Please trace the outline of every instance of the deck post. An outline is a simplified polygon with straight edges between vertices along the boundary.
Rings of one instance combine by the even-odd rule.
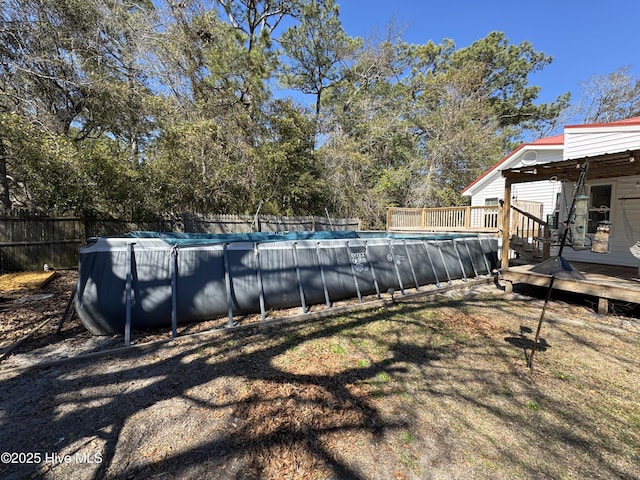
[[[504,199],[502,203],[502,238],[501,261],[501,270],[507,270],[509,266],[510,233],[511,203],[511,181],[507,178],[505,181]]]
[[[597,311],[599,315],[606,315],[608,314],[609,306],[609,302],[607,298],[603,297],[599,297]]]

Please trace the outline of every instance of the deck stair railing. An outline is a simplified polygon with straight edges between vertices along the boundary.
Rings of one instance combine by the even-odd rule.
[[[499,234],[503,229],[502,221],[503,201],[496,205],[449,207],[423,208],[410,208],[392,207],[387,210],[387,230],[392,231],[468,232],[489,233]],[[541,219],[543,211],[543,204],[539,202],[521,201],[514,201],[511,205],[510,230],[509,235],[511,249],[516,261],[531,263],[539,262],[550,257],[551,243],[551,229],[549,224]]]
[[[510,248],[515,252],[518,259],[526,263],[539,262],[550,258],[551,242],[551,232],[550,225],[546,222],[534,215],[511,204],[512,217],[511,222]]]

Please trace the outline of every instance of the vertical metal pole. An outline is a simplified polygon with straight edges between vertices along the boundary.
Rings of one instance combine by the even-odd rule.
[[[56,334],[60,334],[63,324],[70,310],[74,300],[76,296],[77,288],[77,282],[73,287],[71,294],[67,303],[63,314],[59,322],[56,330]],[[73,319],[73,313],[72,316]]]
[[[447,278],[448,284],[451,285],[452,283],[451,277],[445,260],[444,257],[440,244],[437,239],[435,241],[444,267]],[[453,244],[453,239],[452,242]]]
[[[441,287],[437,273],[428,249],[427,242],[424,240],[422,240],[423,245],[432,270],[432,272],[436,281],[435,284],[437,288]]]
[[[574,195],[565,226],[557,257],[562,262],[562,253],[569,229],[571,219],[575,212],[576,202],[577,195],[581,192],[584,187],[587,177],[589,163],[587,160],[583,165],[583,166],[574,189]],[[529,367],[531,371],[533,371],[534,365],[533,361],[536,350],[541,329],[547,305],[550,300],[556,276],[552,274],[549,284],[545,301],[539,320],[529,360]]]
[[[404,295],[405,293],[398,267],[393,250],[392,239],[387,241],[389,242],[388,243],[391,257],[395,270],[400,289],[401,289],[401,293]]]
[[[320,251],[320,242],[316,242],[316,256],[317,260],[320,270],[324,293],[327,308],[331,308],[332,305],[331,302],[327,286],[325,274],[323,264],[321,260]]]
[[[406,241],[407,240],[403,239],[403,244],[405,248],[405,252],[406,252],[410,267],[415,284],[416,291],[420,291],[419,284],[413,265],[412,261],[411,256],[407,247]]]
[[[260,258],[259,251],[259,245],[256,241],[254,244],[255,259],[256,263],[257,279],[259,294],[259,299],[261,314],[261,319],[264,320],[266,319],[265,305],[262,279]]]
[[[172,274],[171,278],[172,300],[172,317],[171,315],[172,323],[172,338],[175,338],[177,335],[177,275],[178,265],[177,260],[178,252],[177,247],[174,247],[171,252]]]
[[[368,254],[368,243],[365,239],[364,245],[365,243],[365,254],[369,263],[371,269],[372,277],[372,278],[376,291],[377,298],[380,299],[381,297],[380,291],[375,272],[375,270],[373,262],[370,258]]]
[[[555,279],[555,276],[552,275],[549,284],[545,300],[539,320],[535,336],[532,347],[531,353],[528,360],[528,365],[531,371],[533,371],[534,365],[533,361],[539,339],[541,328],[545,314],[546,308],[550,300]]]
[[[463,263],[458,250],[456,243],[456,239],[453,239],[452,242],[454,250],[456,253],[457,257],[461,270],[462,276],[462,280],[467,283],[467,278]]]
[[[133,250],[134,243],[127,243],[126,262],[126,287],[125,296],[126,306],[125,329],[125,346],[129,346],[131,337],[131,299],[132,277],[132,272]]]
[[[233,315],[232,294],[231,287],[232,289],[230,270],[230,266],[228,250],[228,243],[224,243],[223,246],[224,270],[225,270],[225,280],[226,292],[228,308],[228,327],[234,327]]]
[[[347,251],[348,254],[351,271],[355,286],[359,303],[362,303],[362,299],[361,292],[359,286],[353,261],[352,253],[348,241],[346,241],[345,244]]]
[[[305,300],[300,269],[299,266],[299,262],[297,248],[297,242],[293,242],[292,247],[297,278],[298,284],[301,303],[302,312],[307,314],[307,309]]]

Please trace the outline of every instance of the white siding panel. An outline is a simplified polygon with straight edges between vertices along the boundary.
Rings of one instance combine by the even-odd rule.
[[[554,150],[538,151],[538,163],[550,163],[556,161],[563,161],[563,149],[558,149]]]
[[[610,215],[611,227],[608,253],[596,253],[589,251],[576,251],[567,246],[563,252],[563,256],[569,260],[603,264],[618,265],[636,267],[640,266],[640,261],[630,254],[629,247],[640,240],[640,188],[636,188],[636,184],[640,181],[640,177],[630,177],[610,180],[613,185],[611,210]],[[609,183],[606,180],[597,182],[587,182],[593,185]]]
[[[515,168],[520,167],[524,165],[523,158],[527,152],[534,151],[536,152],[537,156],[536,164],[550,163],[556,161],[563,161],[563,151],[564,150],[561,148],[550,150],[530,149],[523,152],[518,156],[517,160],[506,168]],[[527,163],[526,165],[531,165],[531,163]]]
[[[543,203],[543,220],[546,220],[546,215],[554,212],[557,194],[560,193],[561,183],[557,182],[542,181],[540,182],[531,182],[527,183],[513,184],[511,188],[512,200],[540,202]],[[500,181],[496,181],[491,184],[472,197],[471,206],[481,206],[485,205],[485,200],[492,198],[504,199],[504,177]]]
[[[471,201],[471,206],[485,206],[485,199],[494,198],[503,199],[504,195],[505,179],[501,177],[497,178],[492,182],[481,189],[478,193],[473,195]]]
[[[481,206],[485,205],[485,200],[489,198],[496,198],[503,199],[504,195],[505,180],[500,171],[494,171],[491,181],[486,183],[483,187],[474,192],[471,198],[471,206]],[[517,184],[512,186],[512,190],[515,188],[517,192],[523,191],[524,194],[535,198],[520,198],[523,200],[545,202],[548,195],[552,195],[539,185],[532,188],[523,186],[526,184]],[[538,156],[537,163],[547,163],[563,160],[561,147],[556,149],[535,149]],[[503,168],[515,168],[522,165],[522,152],[513,162]],[[550,182],[540,182],[544,184]]]
[[[512,185],[512,200],[525,201],[543,202],[543,215],[542,220],[545,220],[547,214],[552,214],[555,208],[556,196],[560,191],[561,187],[561,182],[540,181],[536,182],[531,182]]]
[[[640,149],[640,131],[631,131],[627,132],[579,133],[569,133],[565,134],[565,142],[564,159],[572,159],[618,152]]]

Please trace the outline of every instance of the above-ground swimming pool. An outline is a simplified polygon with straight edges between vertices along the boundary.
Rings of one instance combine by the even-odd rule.
[[[267,310],[300,306],[304,312],[309,305],[325,303],[330,307],[333,301],[395,290],[404,294],[407,290],[490,274],[497,264],[498,239],[489,235],[451,234],[446,235],[390,234],[383,232],[324,231],[314,232],[231,234],[202,234],[133,232],[124,236],[93,239],[81,248],[75,307],[80,320],[91,333],[98,335],[122,333],[127,329],[143,330],[201,321],[228,315],[230,324],[234,315],[261,313],[264,319]]]

